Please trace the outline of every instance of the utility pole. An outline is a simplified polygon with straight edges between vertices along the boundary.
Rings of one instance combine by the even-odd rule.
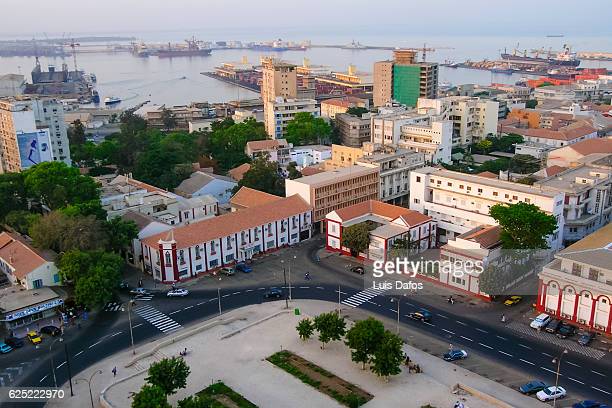
[[[562,353],[557,357],[556,357],[552,360],[553,364],[556,363],[557,365],[556,375],[555,386],[555,395],[553,399],[553,408],[556,407],[557,396],[556,395],[558,388],[558,382],[560,374],[560,367],[561,361],[564,355],[568,354],[568,350],[564,349]]]
[[[132,350],[132,354],[135,355],[135,350],[133,332],[132,322],[131,315],[133,304],[135,303],[133,299],[129,299],[131,300],[128,303],[128,316],[130,332],[131,346]]]
[[[72,379],[70,364],[68,350],[67,346],[67,342],[64,342],[64,348],[68,373],[70,388],[71,396],[74,396],[73,390]]]
[[[219,316],[221,316],[222,312],[221,305],[221,301],[220,288],[218,288],[218,304]]]
[[[287,286],[287,281],[286,270],[283,264],[284,285],[286,288]],[[287,310],[289,308],[288,303],[288,299],[287,292],[285,292],[285,296],[286,308]]]
[[[340,313],[341,305],[341,287],[339,283],[338,288],[338,313]]]

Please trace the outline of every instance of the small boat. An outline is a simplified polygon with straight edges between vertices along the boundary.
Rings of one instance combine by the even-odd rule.
[[[121,99],[118,97],[106,97],[104,100],[105,105],[113,105],[121,102]]]

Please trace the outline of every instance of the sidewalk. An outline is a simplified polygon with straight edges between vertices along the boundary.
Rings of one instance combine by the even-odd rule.
[[[513,407],[545,407],[536,401],[500,384],[477,375],[410,346],[405,346],[405,350],[424,370],[424,374],[409,374],[404,371],[386,383],[370,372],[351,362],[349,349],[341,342],[333,342],[321,351],[319,341],[314,338],[302,343],[295,330],[296,324],[306,315],[316,315],[334,308],[336,304],[319,301],[297,301],[291,306],[301,308],[302,316],[283,310],[284,302],[272,302],[231,311],[221,317],[189,327],[157,341],[139,347],[135,360],[129,350],[102,361],[81,373],[76,374],[75,378],[88,378],[98,370],[103,370],[92,380],[92,389],[97,406],[130,407],[130,396],[142,386],[149,364],[166,357],[175,356],[185,347],[190,351],[186,358],[191,369],[186,388],[169,397],[169,402],[175,407],[177,401],[201,390],[213,382],[221,380],[260,407],[290,407],[294,408],[339,407],[337,402],[267,362],[265,358],[279,350],[288,349],[321,366],[342,378],[359,386],[375,396],[366,406],[376,408],[399,406],[419,408],[427,403],[437,407],[451,407],[458,400],[462,400],[468,408],[489,408],[495,405],[474,395],[454,395],[450,389],[459,383],[487,393],[506,402],[496,406]],[[78,408],[90,405],[87,381],[79,380],[74,385],[75,397],[68,397],[61,401],[50,401],[47,407]],[[179,338],[198,326],[206,326],[203,330],[183,339]],[[98,405],[96,396],[103,392],[108,405]],[[111,370],[117,366],[117,377],[113,378]],[[63,389],[70,393],[65,383]]]

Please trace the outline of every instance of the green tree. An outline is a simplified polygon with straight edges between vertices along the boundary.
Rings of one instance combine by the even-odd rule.
[[[530,155],[521,154],[517,154],[512,157],[509,163],[509,170],[514,173],[526,174],[530,174],[535,172],[539,170],[541,166],[541,162],[536,158]]]
[[[301,171],[297,170],[297,163],[295,162],[290,162],[287,167],[288,177],[291,181],[292,180],[302,177]]]
[[[401,338],[395,334],[387,330],[385,330],[379,345],[375,351],[370,366],[371,371],[388,381],[389,376],[399,374],[401,371],[401,365],[404,359],[403,346],[403,342]]]
[[[500,159],[490,160],[485,162],[479,166],[477,171],[480,172],[488,171],[497,174],[501,171],[507,171],[509,167],[509,160],[505,158],[498,158]]]
[[[184,399],[178,401],[178,408],[220,408],[218,401],[214,401],[210,398],[206,396],[198,395],[190,396]]]
[[[24,211],[28,209],[27,195],[24,180],[23,173],[6,173],[0,175],[0,222],[3,221],[7,214],[13,211]]]
[[[531,176],[526,176],[516,181],[517,183],[529,185],[533,185],[537,180],[535,177]]]
[[[368,112],[369,112],[367,108],[363,107],[351,107],[349,108],[348,108],[346,113],[347,113],[354,116],[360,117],[364,114]]]
[[[230,119],[225,119],[224,121],[213,123],[212,127],[212,131],[209,138],[210,152],[213,158],[217,160],[220,166],[224,170],[228,170],[244,163],[248,162],[249,159],[244,152],[246,143],[250,141],[263,140],[267,138],[267,134],[264,125],[256,121],[252,117],[240,123],[235,123]]]
[[[145,384],[138,393],[134,394],[133,397],[131,407],[134,408],[171,408],[171,405],[167,401],[167,397],[163,390],[159,387],[154,385],[149,385]]]
[[[557,223],[555,217],[544,212],[535,205],[522,202],[512,204],[497,204],[491,207],[490,211],[490,215],[501,226],[501,237],[503,249],[543,249],[548,248],[546,237],[554,233],[557,227]]]
[[[166,131],[168,131],[175,128],[177,124],[177,121],[173,113],[169,109],[165,108],[162,111],[161,119],[163,124]]]
[[[358,321],[347,331],[345,344],[351,349],[351,359],[356,363],[362,363],[362,369],[365,369],[365,365],[370,362],[384,337],[384,325],[379,321],[371,317],[365,320]]]
[[[500,138],[496,138],[495,149],[496,150],[504,152],[508,152],[513,153],[515,148],[514,145],[519,144],[524,142],[523,136],[513,133],[505,135]]]
[[[240,187],[245,186],[257,190],[280,196],[284,196],[284,180],[280,175],[278,170],[277,163],[269,161],[269,157],[266,154],[258,157],[251,163],[251,167],[243,176],[234,189],[234,193],[238,191]]]
[[[103,249],[106,244],[106,237],[103,230],[101,221],[92,216],[83,217],[81,216],[70,216],[58,211],[54,211],[39,219],[30,229],[30,234],[36,246],[42,249],[51,249],[57,252],[66,252],[73,249],[88,250]]]
[[[315,117],[310,113],[306,112],[300,112],[295,114],[294,119],[288,122],[285,131],[285,137],[287,141],[295,146],[313,144],[319,144],[328,139],[331,133],[331,127],[323,118]]]
[[[31,226],[38,222],[42,215],[32,213],[22,210],[15,210],[7,214],[4,221],[9,226],[21,234],[28,234]]]
[[[349,248],[353,256],[358,256],[358,254],[363,252],[369,247],[370,239],[370,228],[368,224],[364,222],[362,222],[343,229],[342,234],[342,245]]]
[[[314,324],[312,320],[308,318],[307,318],[300,320],[300,321],[296,327],[296,329],[300,337],[303,341],[308,340],[312,335],[315,329]]]
[[[107,139],[102,142],[96,146],[93,152],[93,158],[99,161],[103,164],[119,164],[119,152],[120,146],[117,140]]]
[[[537,100],[533,99],[526,101],[526,108],[531,109],[537,108],[536,107],[538,103]]]
[[[73,122],[71,127],[68,128],[68,137],[71,149],[72,151],[73,146],[82,145],[86,143],[85,128],[79,118]]]
[[[61,255],[58,264],[59,272],[62,282],[76,282],[81,276],[86,276],[92,263],[91,255],[87,252],[76,250],[71,250]]]
[[[345,333],[346,323],[343,317],[335,312],[329,312],[327,313],[323,313],[315,317],[314,321],[314,325],[319,334],[318,339],[322,344],[322,348],[331,341],[339,341]]]
[[[179,389],[186,387],[186,380],[190,373],[190,369],[182,357],[173,357],[171,358],[166,358],[151,364],[148,370],[148,375],[145,379],[145,381],[152,385],[160,387],[166,395],[174,394]]]
[[[492,141],[487,139],[483,139],[476,144],[477,148],[485,154],[489,153],[493,147],[493,143]]]
[[[121,270],[109,263],[97,263],[89,268],[86,276],[79,277],[76,281],[75,286],[75,298],[80,303],[92,307],[101,306],[113,299],[114,294],[119,284],[121,277]]]
[[[107,212],[103,209],[99,200],[93,200],[88,202],[73,204],[68,206],[60,210],[63,213],[70,216],[83,216],[81,217],[93,216],[99,220],[106,220],[107,216]]]
[[[121,253],[121,251],[130,246],[132,242],[138,235],[138,227],[132,220],[124,220],[120,217],[115,217],[105,223],[105,228],[109,244],[108,249],[113,252],[117,253]]]

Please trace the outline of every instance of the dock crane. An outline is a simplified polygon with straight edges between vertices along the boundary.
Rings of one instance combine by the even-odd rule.
[[[68,46],[71,48],[72,52],[74,67],[75,72],[77,72],[78,71],[77,66],[76,47],[80,47],[80,43],[76,43],[74,39],[70,39],[72,40],[68,43],[64,43],[63,45]]]

